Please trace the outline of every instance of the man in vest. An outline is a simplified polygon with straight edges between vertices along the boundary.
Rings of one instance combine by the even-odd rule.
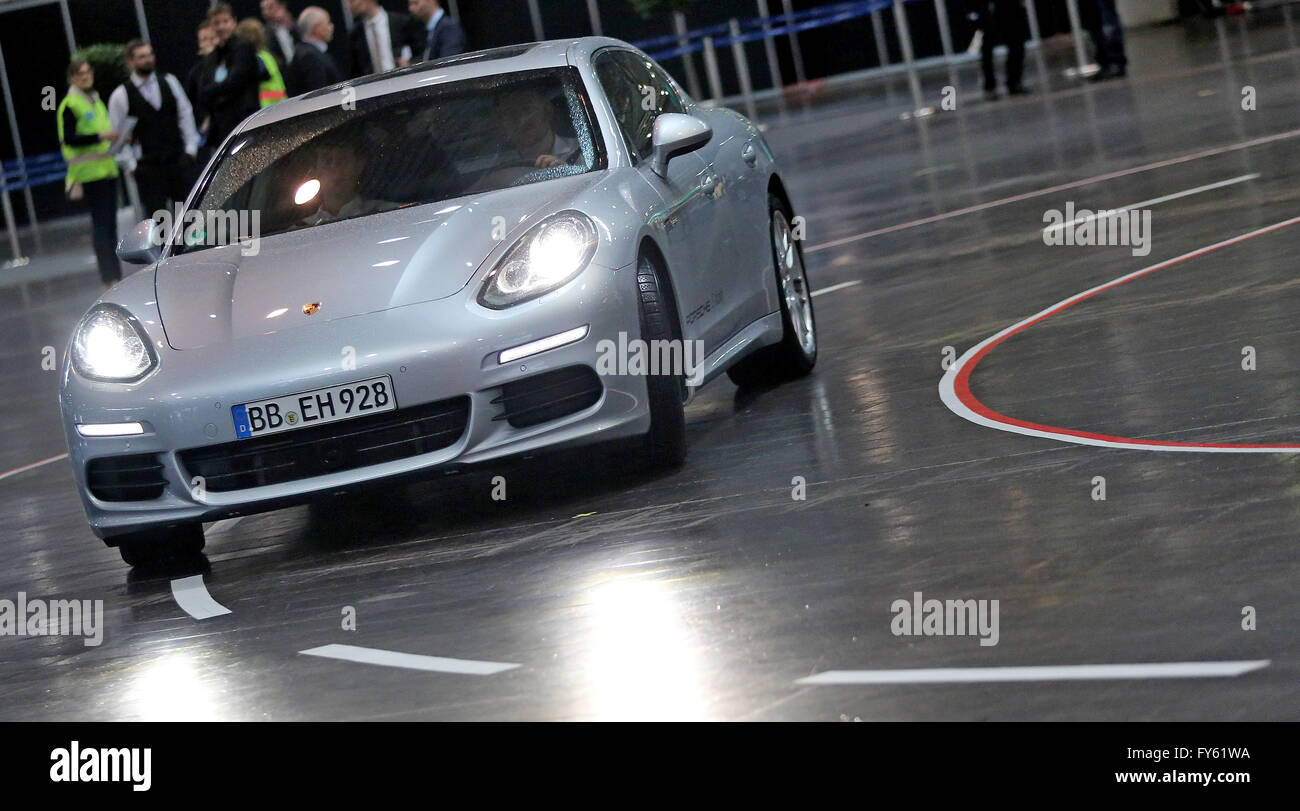
[[[114,158],[109,152],[118,135],[112,128],[107,110],[94,89],[94,71],[85,59],[74,59],[68,69],[69,90],[56,111],[57,129],[63,156],[67,164],[66,189],[71,200],[85,199],[90,209],[93,226],[93,244],[101,279],[106,286],[121,279],[121,267],[115,253],[117,240],[116,224],[118,167]]]
[[[126,150],[126,165],[129,170],[134,163],[134,174],[146,214],[151,217],[159,210],[171,210],[171,203],[184,202],[194,177],[194,158],[198,149],[199,139],[190,102],[180,82],[172,75],[156,70],[156,62],[152,46],[137,39],[125,45],[124,55],[130,74],[127,82],[115,89],[109,99],[108,110],[113,131],[123,131],[129,119],[136,122],[131,134],[132,146]]]

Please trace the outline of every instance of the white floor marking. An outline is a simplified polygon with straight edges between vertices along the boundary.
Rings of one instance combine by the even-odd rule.
[[[197,621],[231,613],[229,609],[216,602],[207,591],[202,574],[170,581],[174,598],[180,608]]]
[[[853,670],[829,671],[796,680],[795,684],[810,685],[967,683],[1046,681],[1217,678],[1234,677],[1269,666],[1270,660],[1199,662],[1093,665],[875,670]]]
[[[300,654],[375,665],[425,671],[475,675],[490,675],[521,667],[517,664],[447,658],[412,654],[341,644],[331,644],[301,651]]]
[[[1060,230],[1097,219],[1099,216],[1120,214],[1136,209],[1142,209],[1177,199],[1195,195],[1200,193],[1259,178],[1261,174],[1253,173],[1143,201],[1118,208],[1099,210],[1086,217],[1079,217],[1067,222],[1042,228],[1043,232]]]
[[[0,480],[2,480],[21,473],[64,459],[68,457],[68,453],[65,453],[22,466],[0,474]]]
[[[244,517],[238,517],[223,519],[213,523],[205,530],[205,534],[209,536],[222,532],[227,531],[232,528],[241,521]]]
[[[1097,294],[1143,276],[1256,237],[1300,224],[1299,216],[1237,236],[1130,273],[1067,298],[1006,328],[972,347],[947,369],[939,384],[940,399],[955,414],[976,424],[1004,431],[1076,444],[1104,447],[1170,452],[1226,453],[1300,453],[1300,444],[1210,443],[1178,442],[1158,440],[1145,440],[1100,434],[1072,429],[1031,423],[996,412],[979,401],[970,390],[969,378],[978,362],[1004,340],[1030,326]]]
[[[857,285],[862,284],[862,280],[856,280],[841,283],[817,290],[812,293],[812,297],[816,297],[824,294],[833,292]]]
[[[1160,161],[1027,192],[934,215],[842,238],[805,248],[806,253],[816,252],[867,239],[1005,205],[1080,187],[1219,155],[1289,139],[1300,137],[1300,128]]]

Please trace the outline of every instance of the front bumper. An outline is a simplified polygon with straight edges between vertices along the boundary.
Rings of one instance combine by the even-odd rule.
[[[262,512],[364,484],[551,448],[617,439],[645,433],[650,426],[644,377],[602,375],[599,399],[579,412],[520,428],[503,419],[502,392],[507,384],[555,370],[577,367],[598,368],[597,343],[623,332],[636,336],[638,319],[633,268],[616,271],[592,266],[571,284],[536,301],[503,311],[490,311],[461,296],[240,339],[230,343],[182,351],[159,346],[159,369],[138,385],[104,384],[82,379],[66,371],[61,400],[72,465],[92,531],[102,539],[144,529]],[[468,400],[467,422],[456,441],[441,449],[371,465],[262,486],[219,492],[205,489],[186,466],[182,452],[236,442],[231,406],[263,398],[327,387],[390,374],[399,411],[460,397]],[[95,497],[88,484],[87,466],[98,458],[156,454],[165,483],[159,496],[139,501],[110,501]],[[499,363],[499,352],[584,325],[590,328],[581,340],[506,364]],[[82,437],[77,424],[140,422],[146,433],[127,437]],[[357,420],[343,420],[325,427],[345,430]]]

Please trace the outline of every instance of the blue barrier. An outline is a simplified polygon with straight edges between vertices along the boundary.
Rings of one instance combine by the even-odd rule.
[[[0,193],[22,190],[64,181],[67,169],[61,153],[55,152],[27,158],[24,162],[13,159],[0,162]]]
[[[892,7],[892,0],[859,0],[822,6],[793,13],[788,16],[784,14],[750,18],[739,22],[740,36],[731,36],[730,23],[709,26],[691,30],[681,35],[666,35],[638,41],[632,44],[650,54],[655,60],[664,60],[701,51],[705,37],[713,37],[715,47],[726,47],[736,42],[745,43],[818,28],[850,20]],[[683,38],[688,41],[687,45],[665,50],[653,51],[657,46],[680,43]],[[909,3],[921,0],[903,0]]]

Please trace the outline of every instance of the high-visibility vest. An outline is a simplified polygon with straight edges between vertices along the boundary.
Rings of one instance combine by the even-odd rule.
[[[64,144],[64,110],[71,110],[77,119],[75,134],[81,135],[100,134],[112,131],[111,123],[105,104],[96,97],[93,102],[80,92],[68,92],[56,111],[58,134],[64,159],[67,164],[67,186],[118,177],[118,169],[114,157],[107,154],[112,144],[102,140],[90,145],[73,147]]]
[[[286,87],[274,57],[266,50],[258,51],[258,56],[264,65],[269,78],[259,84],[259,103],[261,108],[267,107],[274,103],[287,98]]]

